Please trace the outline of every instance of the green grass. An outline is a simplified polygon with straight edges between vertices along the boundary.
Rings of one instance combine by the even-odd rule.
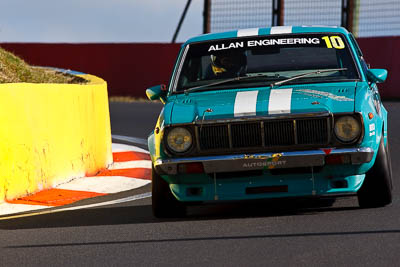
[[[63,73],[58,72],[54,70],[45,68],[30,66],[20,58],[5,50],[0,47],[0,83],[76,83],[80,84],[88,82],[85,79],[71,75]]]

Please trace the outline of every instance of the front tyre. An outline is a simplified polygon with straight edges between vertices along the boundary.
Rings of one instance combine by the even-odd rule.
[[[362,186],[357,193],[358,199],[359,204],[361,208],[365,208],[380,207],[386,206],[392,202],[392,174],[390,158],[389,145],[388,141],[386,148],[384,145],[383,136],[382,136],[379,147],[378,153],[375,162],[373,166],[366,174],[364,182]]]
[[[186,206],[181,202],[176,199],[172,193],[167,182],[155,171],[153,165],[152,170],[152,205],[153,215],[158,218],[186,217]]]

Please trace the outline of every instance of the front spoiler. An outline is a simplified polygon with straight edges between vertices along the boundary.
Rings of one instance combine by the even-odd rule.
[[[204,168],[204,173],[234,172],[238,171],[270,169],[308,167],[315,167],[325,165],[325,160],[327,156],[342,155],[349,159],[348,164],[358,164],[367,163],[372,160],[374,153],[373,149],[366,147],[361,148],[326,149],[276,153],[267,153],[245,154],[209,156],[183,158],[163,159],[157,159],[154,164],[157,173],[164,175],[175,175],[179,174],[178,165],[186,163],[202,163]]]

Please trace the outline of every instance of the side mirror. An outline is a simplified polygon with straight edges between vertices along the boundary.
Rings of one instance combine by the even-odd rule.
[[[163,103],[165,103],[166,99],[167,92],[166,85],[162,84],[160,85],[154,86],[147,89],[146,90],[146,94],[149,99],[149,100],[153,101],[154,100],[159,100]]]
[[[367,77],[369,81],[376,83],[381,83],[385,81],[388,73],[386,69],[369,69],[367,72]]]

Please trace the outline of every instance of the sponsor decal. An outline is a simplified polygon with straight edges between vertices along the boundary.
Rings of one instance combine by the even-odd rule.
[[[270,157],[266,157],[266,160],[264,161],[252,162],[248,162],[244,163],[242,167],[245,168],[250,168],[263,167],[263,169],[272,169],[276,167],[277,166],[282,166],[286,165],[287,160],[280,160],[282,154],[276,153],[278,154],[274,154]],[[256,157],[248,156],[244,158],[258,158]]]
[[[281,39],[273,39],[255,40],[251,40],[247,42],[247,46],[250,47],[262,46],[281,45],[305,44],[320,44],[320,40],[317,38],[283,38]]]
[[[373,123],[369,125],[369,129],[370,131],[374,131],[375,129],[375,124]]]
[[[264,159],[266,160],[270,158],[270,157],[262,155],[244,155],[244,158],[247,159]]]
[[[325,97],[329,98],[333,100],[340,101],[352,101],[354,100],[345,96],[341,96],[333,94],[329,92],[313,90],[309,89],[299,89],[295,91],[309,96],[321,98]]]
[[[208,48],[208,52],[213,51],[218,51],[230,49],[235,48],[243,48],[244,46],[244,42],[231,42],[233,43],[226,44],[222,43],[222,44],[211,45],[209,49]]]
[[[375,129],[375,124],[373,123],[369,125],[369,136],[374,136],[376,134]]]
[[[233,49],[242,48],[271,46],[282,45],[294,45],[301,44],[320,45],[320,38],[277,38],[275,39],[268,39],[254,40],[242,41],[227,43],[216,44],[209,47],[208,52],[215,51],[219,51]]]

